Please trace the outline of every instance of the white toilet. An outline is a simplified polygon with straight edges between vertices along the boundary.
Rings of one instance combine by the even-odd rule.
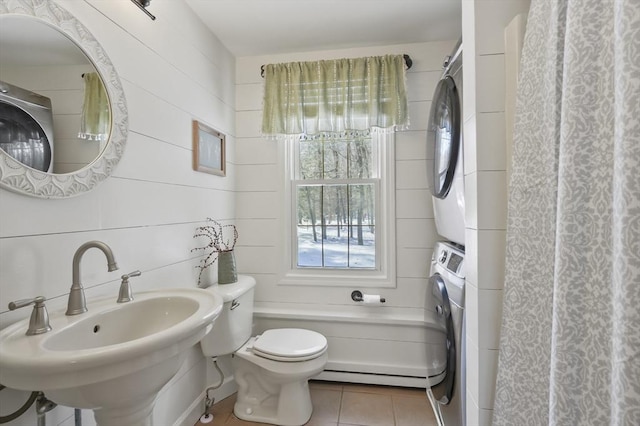
[[[208,288],[223,297],[224,306],[211,331],[201,341],[201,348],[205,356],[210,357],[233,354],[232,361],[235,379],[239,388],[233,414],[242,420],[274,424],[284,426],[297,426],[305,424],[312,415],[312,405],[308,385],[308,380],[322,371],[327,363],[327,340],[322,334],[309,330],[291,328],[267,330],[259,336],[251,337],[253,320],[253,304],[255,280],[248,276],[238,276],[238,283],[215,285]]]

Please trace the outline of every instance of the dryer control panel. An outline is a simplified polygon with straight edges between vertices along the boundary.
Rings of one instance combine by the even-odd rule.
[[[464,252],[459,252],[452,247],[445,247],[441,244],[437,253],[434,253],[434,257],[433,261],[435,261],[447,270],[458,276],[464,276],[463,264],[464,258]]]

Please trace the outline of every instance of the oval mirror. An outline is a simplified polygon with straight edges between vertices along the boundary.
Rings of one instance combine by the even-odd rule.
[[[78,195],[90,190],[110,175],[122,156],[128,131],[127,108],[122,87],[114,68],[103,49],[86,28],[68,12],[50,0],[17,0],[0,4],[0,186],[22,194],[46,198],[62,198]]]

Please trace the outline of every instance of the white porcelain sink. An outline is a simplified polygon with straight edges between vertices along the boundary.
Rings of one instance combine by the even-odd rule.
[[[95,314],[76,322],[54,334],[50,338],[43,341],[43,347],[51,351],[75,351],[99,348],[103,349],[130,342],[143,345],[132,341],[154,335],[167,330],[178,325],[196,312],[200,305],[199,301],[192,298],[182,296],[176,297],[169,297],[163,294],[163,297],[155,297],[124,304]],[[133,350],[132,344],[128,349],[129,352]]]
[[[122,304],[116,303],[116,297],[88,302],[89,312],[67,317],[64,310],[50,314],[51,332],[27,337],[28,318],[0,331],[0,383],[11,388],[30,391],[41,390],[56,403],[77,408],[93,409],[99,425],[150,425],[153,402],[158,392],[176,373],[184,360],[185,350],[199,342],[208,331],[222,309],[223,301],[218,295],[203,289],[165,289],[136,293],[133,301]]]

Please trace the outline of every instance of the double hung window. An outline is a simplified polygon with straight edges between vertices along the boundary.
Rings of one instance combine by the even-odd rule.
[[[283,281],[312,284],[323,277],[335,276],[334,285],[351,285],[356,281],[366,281],[368,286],[389,286],[395,259],[393,185],[393,134],[372,133],[358,136],[339,138],[314,138],[286,143],[290,167],[288,189],[285,196],[285,204],[291,206],[285,240],[289,255]]]
[[[296,267],[327,268],[375,269],[377,265],[376,248],[376,220],[379,207],[377,202],[380,184],[377,157],[377,144],[369,136],[350,139],[324,139],[300,141],[297,146],[296,176],[292,182],[294,195],[295,225]]]

